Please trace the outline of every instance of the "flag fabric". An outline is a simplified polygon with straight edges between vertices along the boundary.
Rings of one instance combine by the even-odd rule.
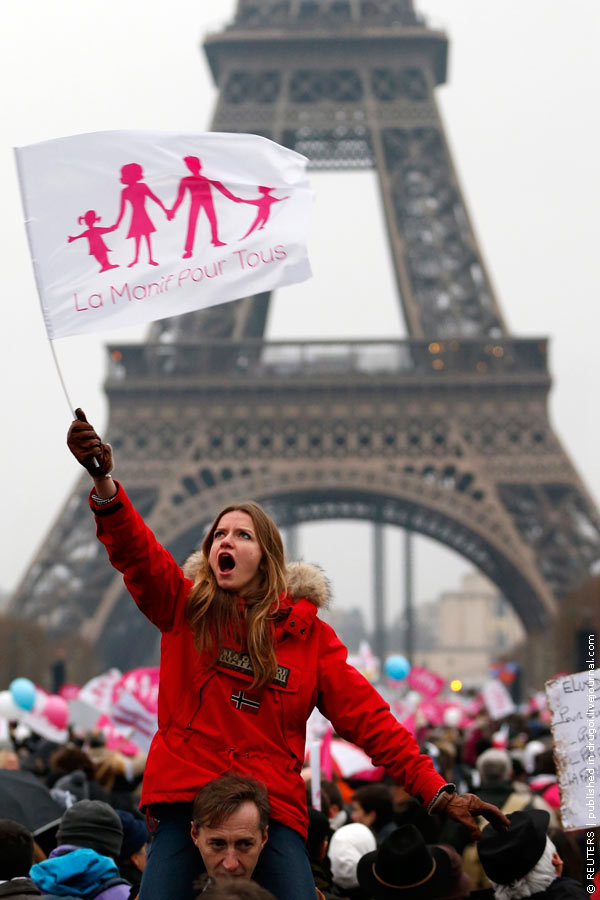
[[[127,737],[143,751],[148,752],[153,737],[158,727],[156,714],[151,712],[132,694],[128,690],[123,690],[109,713],[109,719],[121,730],[127,732]]]
[[[305,245],[312,195],[306,173],[308,159],[267,139],[247,134],[116,131],[77,135],[21,147],[15,151],[30,250],[47,333],[50,339],[148,322],[248,296],[307,279],[311,274]]]

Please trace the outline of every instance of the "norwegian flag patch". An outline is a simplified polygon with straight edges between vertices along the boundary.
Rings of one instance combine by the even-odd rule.
[[[258,714],[260,706],[260,699],[241,690],[233,690],[230,699],[232,704],[236,709],[248,712],[254,715]]]

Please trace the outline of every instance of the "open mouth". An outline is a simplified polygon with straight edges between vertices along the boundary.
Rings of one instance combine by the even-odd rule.
[[[228,572],[233,570],[235,566],[235,561],[232,556],[228,553],[223,553],[218,556],[219,570],[223,572]]]

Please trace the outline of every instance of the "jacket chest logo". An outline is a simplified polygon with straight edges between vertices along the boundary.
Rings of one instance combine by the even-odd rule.
[[[254,672],[249,655],[229,648],[221,648],[217,661],[217,664],[231,670],[254,677]],[[281,687],[286,687],[287,685],[290,672],[289,668],[278,665],[272,683]]]
[[[248,694],[241,690],[237,691],[233,690],[231,695],[230,700],[235,709],[245,711],[255,715],[258,714],[260,706],[260,700],[258,697]]]

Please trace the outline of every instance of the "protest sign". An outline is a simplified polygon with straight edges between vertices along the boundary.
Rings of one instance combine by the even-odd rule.
[[[599,767],[598,761],[597,718],[600,693],[600,670],[596,669],[568,675],[562,675],[545,683],[545,688],[550,714],[550,725],[553,737],[553,749],[557,772],[560,797],[560,814],[562,826],[566,831],[597,827],[600,811],[597,807]]]
[[[128,691],[147,710],[156,716],[158,709],[159,667],[140,667],[124,673],[120,679],[114,683],[112,690],[112,705],[117,702],[123,690]]]
[[[48,336],[54,338],[143,323],[184,313],[307,279],[311,274],[305,246],[312,195],[306,176],[307,158],[256,135],[238,134],[117,131],[77,135],[17,148],[16,158],[33,265]]]
[[[516,711],[516,706],[511,697],[506,687],[499,680],[489,680],[482,685],[481,695],[486,708],[490,716],[493,720],[498,721],[512,714]]]
[[[79,700],[92,706],[98,710],[98,715],[102,712],[107,713],[111,709],[112,703],[112,697],[114,685],[122,678],[122,674],[119,669],[113,668],[91,679],[83,685],[78,695]]]

